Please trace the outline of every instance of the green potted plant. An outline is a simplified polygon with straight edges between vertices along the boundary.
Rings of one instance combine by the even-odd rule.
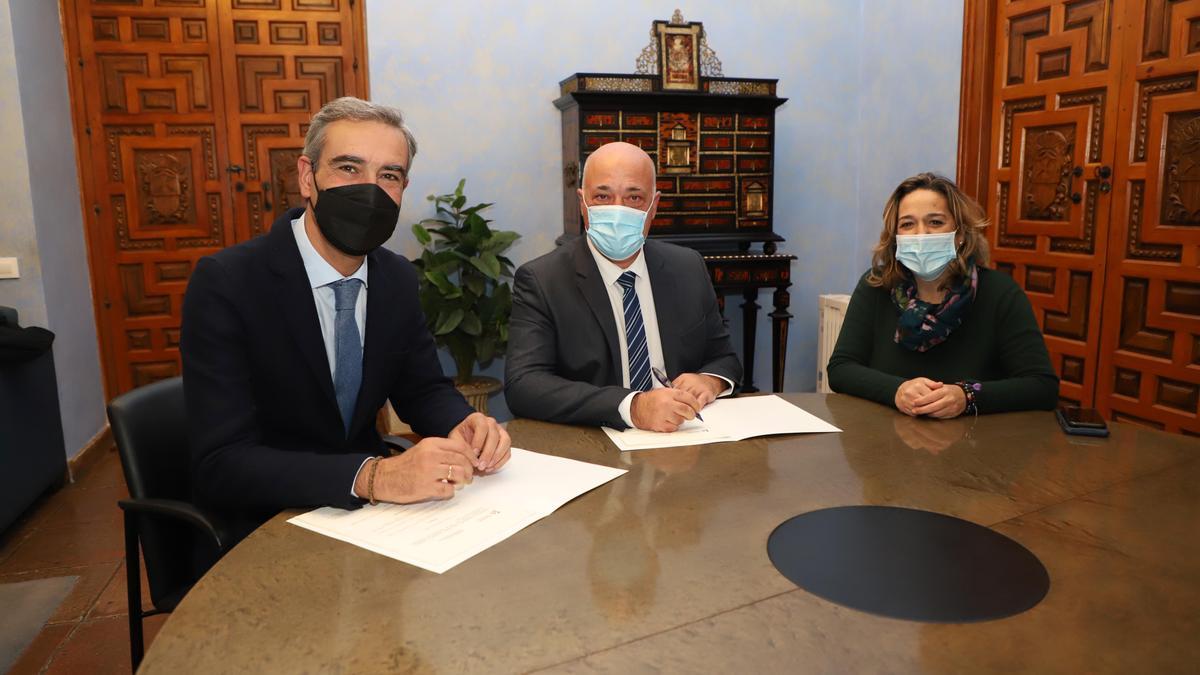
[[[492,230],[482,214],[492,203],[481,203],[466,207],[467,199],[463,192],[465,178],[460,180],[453,193],[427,197],[436,206],[436,215],[411,226],[414,235],[424,250],[415,264],[420,274],[419,301],[437,345],[448,349],[456,365],[455,384],[476,410],[487,413],[487,397],[501,388],[500,380],[474,375],[475,365],[485,366],[506,350],[511,304],[512,261],[503,255],[521,235],[512,231]]]

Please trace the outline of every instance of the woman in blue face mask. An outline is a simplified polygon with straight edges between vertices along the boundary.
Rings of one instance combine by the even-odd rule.
[[[874,250],[871,268],[861,279],[854,292],[827,370],[831,389],[890,405],[908,415],[948,419],[962,414],[1055,408],[1059,385],[1030,304],[1022,289],[1006,274],[988,269],[989,253],[983,230],[987,224],[983,209],[944,177],[924,172],[905,180],[895,189],[884,208],[881,238]]]

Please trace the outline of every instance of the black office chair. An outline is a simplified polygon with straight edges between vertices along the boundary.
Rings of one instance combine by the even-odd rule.
[[[130,641],[133,670],[137,669],[144,655],[143,618],[157,614],[170,612],[199,578],[224,552],[228,544],[227,534],[217,521],[191,504],[190,457],[182,378],[175,377],[138,388],[114,399],[107,410],[131,498],[118,501],[124,515]],[[139,554],[139,543],[145,562],[153,610],[142,612]]]

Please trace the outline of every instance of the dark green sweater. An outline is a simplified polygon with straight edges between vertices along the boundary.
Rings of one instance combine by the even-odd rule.
[[[943,342],[924,352],[911,351],[893,341],[899,313],[887,290],[867,285],[865,274],[854,291],[836,346],[828,364],[829,385],[834,391],[862,397],[893,407],[896,390],[905,381],[919,376],[946,383],[968,380],[983,383],[976,400],[979,413],[1055,408],[1059,385],[1029,302],[1021,288],[1005,273],[979,268],[976,299],[964,315],[962,324]]]

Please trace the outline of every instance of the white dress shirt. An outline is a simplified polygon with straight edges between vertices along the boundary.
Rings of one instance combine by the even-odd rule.
[[[633,289],[637,296],[641,310],[649,359],[651,367],[666,371],[650,277],[644,255],[640,252],[628,268],[622,269],[598,251],[591,240],[585,235],[590,252],[595,261],[607,292],[617,329],[622,375],[622,387],[630,387],[629,359],[624,314],[624,290],[617,281],[624,272],[631,271],[636,275]],[[638,392],[634,391],[627,395],[619,404],[618,411],[626,425],[633,427],[631,412],[632,399]],[[728,386],[718,397],[732,393],[733,385],[728,379],[718,375],[712,375],[726,381]],[[651,377],[652,389],[662,388],[656,377]]]
[[[308,237],[305,227],[305,213],[291,222],[293,232],[312,291],[332,381],[336,381],[336,342],[335,335],[336,305],[334,289],[329,285],[346,278],[360,279],[362,284],[355,306],[355,318],[358,328],[361,346],[365,344],[365,327],[368,281],[368,266],[365,259],[358,269],[348,277],[344,277],[317,252]],[[358,497],[353,487],[357,479],[357,471],[350,491],[353,496]],[[359,472],[365,464],[367,460],[360,465]]]

